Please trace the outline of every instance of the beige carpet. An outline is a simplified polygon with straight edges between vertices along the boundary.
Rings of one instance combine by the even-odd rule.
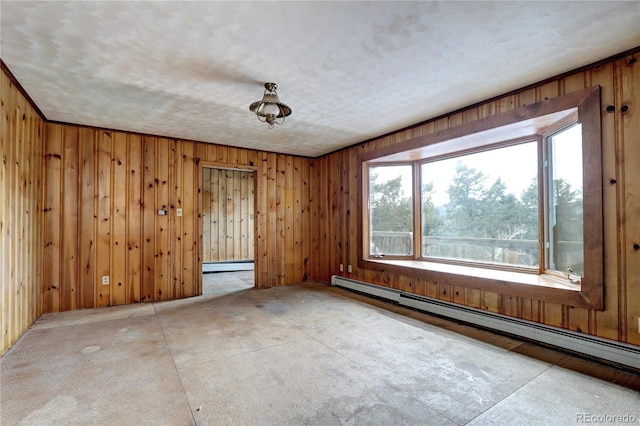
[[[70,312],[43,316],[1,359],[1,425],[93,424],[116,425],[318,425],[333,424],[364,425],[429,424],[444,425],[530,424],[552,425],[578,424],[589,416],[640,416],[640,375],[591,362],[556,351],[409,310],[317,283],[260,290],[253,289],[253,272],[205,274],[204,296],[176,301]]]

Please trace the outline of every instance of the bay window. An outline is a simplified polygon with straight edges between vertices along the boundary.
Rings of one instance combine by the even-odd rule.
[[[360,194],[361,230],[360,267],[389,271],[452,284],[592,308],[602,309],[602,185],[599,88],[595,87],[452,128],[362,155],[360,159],[363,176]]]

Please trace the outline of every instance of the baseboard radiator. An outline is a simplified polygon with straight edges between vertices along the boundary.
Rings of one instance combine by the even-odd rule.
[[[334,275],[331,279],[331,285],[340,287],[376,297],[405,306],[426,312],[525,338],[630,367],[640,370],[640,347],[541,324],[481,310],[431,298],[384,287]]]
[[[240,260],[238,261],[229,261],[207,262],[203,262],[203,273],[212,272],[224,272],[243,271],[247,271],[254,270],[254,260]]]

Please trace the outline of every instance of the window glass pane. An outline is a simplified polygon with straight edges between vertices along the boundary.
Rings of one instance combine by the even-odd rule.
[[[413,255],[413,234],[412,165],[403,165],[401,166],[378,166],[369,168],[370,236],[370,254],[374,256],[381,255]]]
[[[547,237],[550,244],[547,256],[547,268],[553,270],[566,273],[570,270],[577,276],[584,276],[583,237],[583,181],[581,124],[577,124],[548,138],[549,162],[549,179],[550,187]]]
[[[422,255],[428,257],[524,267],[539,267],[539,230],[537,166],[537,142],[530,142],[423,164],[421,170]]]

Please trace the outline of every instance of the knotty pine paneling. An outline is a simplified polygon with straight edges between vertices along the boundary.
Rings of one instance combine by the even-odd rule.
[[[193,282],[199,283],[198,277],[186,279],[181,275],[194,273],[196,266],[183,265],[178,271],[170,269],[169,216],[157,217],[157,208],[169,209],[169,185],[178,182],[178,177],[170,172],[170,163],[176,156],[174,141],[125,133],[85,128],[69,125],[47,124],[45,167],[47,178],[45,194],[45,266],[50,273],[43,283],[44,312],[52,312],[139,302],[146,300],[164,300],[184,293],[183,287],[187,285],[190,295],[195,294]],[[193,184],[197,172],[193,157],[180,155],[178,162],[193,164],[181,168],[180,182],[186,177]],[[191,218],[177,228],[192,238],[196,235],[195,220]],[[173,192],[175,200],[182,200],[184,191],[178,184]],[[195,246],[186,245],[186,256],[195,252]],[[186,194],[191,203],[197,187]],[[108,283],[103,284],[103,277],[108,277]],[[175,276],[178,284],[169,281]],[[183,250],[177,254],[183,260]],[[163,176],[156,176],[158,170]]]
[[[45,125],[43,120],[16,87],[8,75],[3,71],[0,75],[1,116],[0,145],[0,227],[0,321],[1,341],[0,354],[4,353],[36,319],[42,312],[41,285],[43,278],[43,258],[45,242],[43,235],[43,185],[46,174],[43,165]],[[73,255],[72,251],[59,254],[65,259]]]
[[[206,167],[202,168],[203,183],[202,187],[203,257],[203,262],[208,262],[242,260],[253,260],[254,256],[254,189],[254,172],[247,172]]]
[[[619,220],[617,229],[619,233],[620,272],[618,293],[621,307],[619,331],[619,340],[640,345],[640,203],[640,62],[637,54],[633,59],[629,57],[615,62],[617,96],[616,103],[619,107],[616,111],[618,129],[617,138],[619,157],[616,172],[621,181],[616,187],[618,191]]]
[[[268,153],[216,145],[209,145],[206,150],[196,149],[206,155],[199,160],[207,167],[222,168],[236,167],[242,170],[255,171],[254,217],[255,275],[257,287],[268,287],[303,282],[316,278],[305,274],[305,267],[316,254],[309,248],[302,256],[296,252],[296,247],[303,247],[310,244],[311,236],[315,232],[311,216],[314,201],[308,200],[308,208],[296,208],[296,199],[303,199],[305,192],[305,186],[300,179],[296,179],[298,167],[300,176],[311,175],[310,170],[312,160],[283,154]],[[212,175],[212,184],[215,179]]]
[[[569,75],[433,120],[412,128],[336,152],[313,162],[316,171],[315,196],[320,198],[317,212],[312,217],[319,229],[314,238],[319,238],[320,262],[317,278],[326,281],[333,274],[357,279],[508,315],[633,344],[640,345],[638,318],[640,314],[640,249],[634,248],[640,244],[640,171],[640,101],[640,54],[635,54]],[[358,223],[353,202],[360,179],[357,164],[352,157],[364,152],[490,116],[522,106],[592,86],[601,85],[604,194],[605,310],[597,311],[477,290],[419,280],[397,274],[358,269],[353,231]],[[615,105],[615,112],[606,112],[607,105]],[[345,264],[345,272],[339,272],[339,263]],[[353,273],[347,273],[347,264],[352,264]]]
[[[313,201],[310,195],[311,159],[124,132],[62,124],[48,123],[47,128],[44,171],[46,177],[44,231],[45,268],[48,272],[42,288],[43,312],[50,312],[181,298],[201,294],[203,246],[220,255],[232,253],[233,258],[252,258],[255,252],[256,281],[258,288],[289,284],[315,279],[308,264],[315,254],[311,246]],[[227,214],[220,224],[224,229],[216,231],[206,219],[204,203]],[[246,169],[247,172],[225,170],[208,176],[208,167]],[[203,181],[222,190],[218,197],[203,188]],[[159,209],[169,211],[166,216],[157,215]],[[182,216],[177,215],[177,208],[182,209]],[[103,284],[103,277],[108,277],[108,284]]]
[[[257,287],[267,287],[311,280],[328,281],[333,273],[475,307],[639,345],[638,317],[640,312],[640,250],[634,248],[640,241],[640,204],[632,202],[640,198],[640,161],[639,66],[631,55],[466,110],[316,159],[297,158],[286,155],[70,125],[45,124],[3,72],[2,77],[2,165],[0,169],[0,212],[2,284],[2,349],[3,353],[41,313],[185,297],[202,293],[201,274],[203,219],[202,165],[245,168],[255,172],[255,226],[246,231],[254,237]],[[356,159],[358,154],[525,105],[595,84],[601,85],[602,106],[616,105],[615,113],[602,113],[604,192],[605,268],[605,310],[593,311],[461,287],[450,287],[408,276],[357,269],[356,198],[360,177]],[[168,210],[169,216],[157,216],[159,208]],[[110,276],[109,285],[102,285],[102,275]],[[183,217],[176,216],[176,208],[183,208]],[[344,273],[339,272],[339,263],[346,265]],[[345,270],[350,263],[354,273]]]

